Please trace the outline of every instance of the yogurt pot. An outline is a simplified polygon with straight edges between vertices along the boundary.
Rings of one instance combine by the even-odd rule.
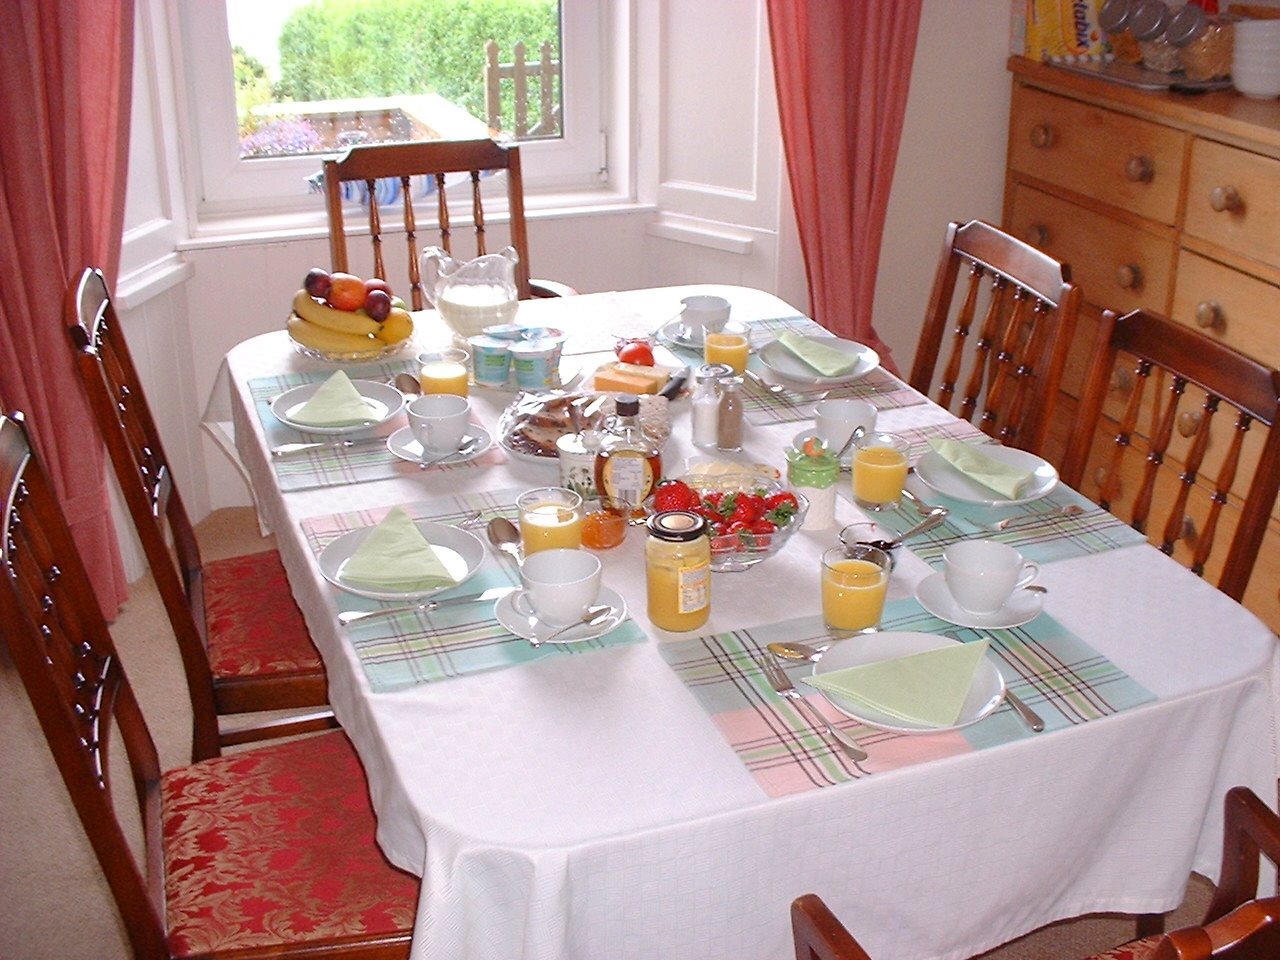
[[[559,362],[564,339],[541,339],[511,343],[508,348],[515,374],[516,385],[519,389],[533,391],[559,386]]]
[[[473,376],[476,383],[480,385],[503,387],[507,385],[511,363],[510,349],[512,345],[509,341],[484,335],[476,335],[466,339],[472,355]]]

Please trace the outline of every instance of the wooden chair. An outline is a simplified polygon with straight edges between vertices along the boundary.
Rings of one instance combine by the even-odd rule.
[[[244,751],[161,773],[156,749],[45,471],[33,453],[20,414],[0,417],[0,494],[3,527],[0,614],[4,637],[70,796],[112,891],[135,956],[141,960],[180,957],[407,958],[420,881],[390,865],[377,848],[364,771],[345,734],[339,731]],[[136,857],[124,824],[142,824],[145,850]],[[121,822],[116,807],[131,794],[139,809]],[[127,765],[133,783],[116,786],[111,774],[123,775]]]
[[[949,329],[950,349],[933,395],[937,402],[1003,443],[1038,453],[1043,449],[1079,308],[1080,292],[1070,281],[1069,267],[983,221],[950,222],[908,383],[929,396]],[[962,270],[967,278],[961,297],[955,295]]]
[[[1135,941],[1097,955],[1088,960],[1273,960],[1280,955],[1280,897],[1257,898],[1261,855],[1280,865],[1280,819],[1247,787],[1232,787],[1225,799],[1224,852],[1219,884],[1201,924]],[[817,895],[809,894],[797,898],[790,907],[797,960],[872,960],[869,956]]]
[[[101,273],[86,268],[69,291],[65,311],[78,368],[96,420],[179,647],[193,706],[193,760],[218,756],[220,747],[337,726],[330,710],[242,725],[220,732],[218,716],[326,706],[327,682],[323,664],[292,595],[278,553],[267,551],[203,564],[192,528]]]
[[[356,146],[323,164],[333,271],[350,272],[340,184],[351,181],[364,182],[369,193],[369,228],[374,254],[374,275],[388,280],[383,251],[381,212],[374,185],[378,179],[399,178],[412,308],[420,311],[426,304],[420,273],[417,231],[411,176],[433,176],[438,207],[437,223],[443,250],[452,254],[452,224],[445,176],[452,173],[470,174],[470,208],[475,239],[475,255],[486,254],[486,222],[481,189],[481,174],[488,171],[506,171],[511,246],[520,254],[516,272],[519,298],[566,296],[577,292],[562,283],[530,279],[528,238],[525,217],[519,146],[483,140],[439,141]]]
[[[1125,517],[1165,552],[1176,557],[1202,577],[1217,569],[1216,586],[1236,600],[1243,598],[1280,486],[1280,374],[1191,328],[1140,309],[1122,317],[1104,311],[1074,430],[1061,471],[1062,480],[1095,499],[1103,507]],[[1210,558],[1217,540],[1227,541],[1224,555]]]

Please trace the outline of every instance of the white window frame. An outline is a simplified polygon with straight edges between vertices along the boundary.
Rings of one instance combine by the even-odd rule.
[[[186,156],[190,165],[191,212],[197,222],[216,218],[318,213],[317,219],[323,219],[323,204],[304,182],[320,168],[322,156],[240,159],[226,5],[220,0],[184,0],[176,5],[176,17],[172,27],[185,78]],[[615,25],[611,21],[627,3],[614,0],[561,0],[562,20],[561,43],[564,139],[522,142],[522,164],[527,204],[537,206],[538,196],[604,189],[616,199],[626,171],[606,160],[606,147],[616,123],[626,123],[609,108],[618,103],[613,79],[623,75],[607,54]]]

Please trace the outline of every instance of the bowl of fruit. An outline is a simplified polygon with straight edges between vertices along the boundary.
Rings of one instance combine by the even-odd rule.
[[[765,479],[756,474],[691,475],[662,481],[644,504],[649,514],[673,510],[692,510],[707,519],[711,542],[712,570],[716,572],[734,572],[748,569],[778,552],[802,523],[809,504],[803,495],[787,488],[780,481]]]
[[[287,331],[296,348],[307,357],[332,362],[347,362],[376,360],[398,352],[413,333],[413,320],[401,301],[395,297],[386,281],[376,278],[365,280],[347,273],[328,271],[316,266],[305,276],[303,288],[296,291],[287,323]]]

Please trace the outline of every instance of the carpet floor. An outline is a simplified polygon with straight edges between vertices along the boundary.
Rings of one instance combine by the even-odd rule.
[[[89,957],[99,960],[126,960],[131,954],[114,903],[61,781],[6,648],[0,644],[0,771],[0,809],[4,816],[0,844],[0,957],[18,960]],[[180,660],[153,581],[146,576],[131,586],[128,603],[111,630],[149,723],[165,769],[189,762],[190,717]],[[1032,960],[1083,957],[1132,937],[1133,920],[1125,917],[1093,916],[1051,925],[984,955],[982,960]],[[197,527],[203,554],[210,559],[267,549],[271,542],[260,539],[253,513],[247,509],[217,511]],[[1203,878],[1192,876],[1183,905],[1169,919],[1169,928],[1199,920],[1213,888]],[[857,920],[846,918],[855,933]],[[141,835],[133,823],[135,841]]]

